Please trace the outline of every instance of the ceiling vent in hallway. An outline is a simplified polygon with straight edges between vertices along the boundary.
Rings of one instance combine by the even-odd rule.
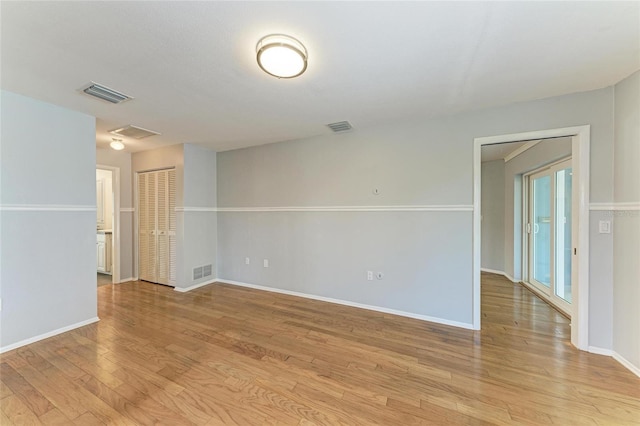
[[[141,139],[152,136],[158,135],[161,133],[132,125],[129,125],[110,131],[110,133],[121,136],[137,139]]]
[[[92,82],[80,89],[86,94],[100,99],[114,104],[118,104],[132,99],[134,98],[102,85]]]
[[[337,133],[342,132],[346,132],[352,130],[352,125],[347,121],[343,121],[339,122],[331,123],[327,125],[333,132]]]

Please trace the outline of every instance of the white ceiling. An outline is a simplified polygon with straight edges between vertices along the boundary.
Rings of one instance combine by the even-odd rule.
[[[640,68],[640,3],[586,2],[285,2],[2,2],[1,88],[98,116],[97,146],[105,146],[111,137],[106,131],[130,123],[163,133],[140,141],[125,140],[129,152],[173,143],[196,143],[219,151],[330,133],[325,124],[348,119],[356,129],[380,123],[447,115],[463,111],[611,86]],[[296,80],[279,80],[261,72],[255,61],[255,44],[263,35],[282,32],[302,40],[309,52],[309,70]],[[96,100],[76,91],[91,80],[131,95],[136,99],[116,106]]]

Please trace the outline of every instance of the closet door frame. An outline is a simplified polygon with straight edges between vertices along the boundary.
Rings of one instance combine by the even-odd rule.
[[[169,203],[169,208],[174,205],[174,224],[176,224],[175,215],[175,209],[177,186],[177,180],[175,167],[169,167],[167,168],[137,171],[134,173],[134,204],[135,208],[134,227],[135,248],[134,253],[135,280],[142,279],[141,275],[140,258],[140,205],[139,178],[141,174],[147,174],[161,172],[174,172],[174,192],[173,197]],[[169,271],[169,279],[168,283],[162,283],[156,282],[157,284],[175,286],[175,278],[177,274],[175,269],[176,265],[176,258],[173,261],[174,268]],[[176,251],[177,245],[176,230],[169,232],[169,236],[173,237],[173,254],[177,255]],[[157,251],[157,235],[156,237],[156,253]],[[156,189],[158,184],[156,174]],[[157,211],[156,213],[156,228],[157,226]],[[169,259],[169,264],[173,263]],[[157,198],[156,205],[157,207]],[[154,233],[155,236],[155,228]]]

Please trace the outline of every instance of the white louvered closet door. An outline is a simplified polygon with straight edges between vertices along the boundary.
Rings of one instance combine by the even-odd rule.
[[[175,285],[176,245],[175,194],[175,169],[138,173],[139,225],[139,263],[140,279],[152,282],[168,285]]]

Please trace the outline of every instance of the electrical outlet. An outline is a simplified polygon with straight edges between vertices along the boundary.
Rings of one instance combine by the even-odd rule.
[[[269,261],[268,259],[264,259],[263,262],[263,266],[264,268],[268,268],[269,266]]]
[[[371,281],[372,279],[373,281],[373,272],[371,271],[367,271],[367,280]]]
[[[376,277],[378,280],[382,280],[384,275],[383,274],[382,272],[378,272],[376,273]]]
[[[248,265],[250,264],[250,259],[251,258],[247,257],[245,259],[245,264]]]
[[[611,221],[602,220],[600,221],[599,222],[599,233],[603,234],[607,234],[611,233]]]

